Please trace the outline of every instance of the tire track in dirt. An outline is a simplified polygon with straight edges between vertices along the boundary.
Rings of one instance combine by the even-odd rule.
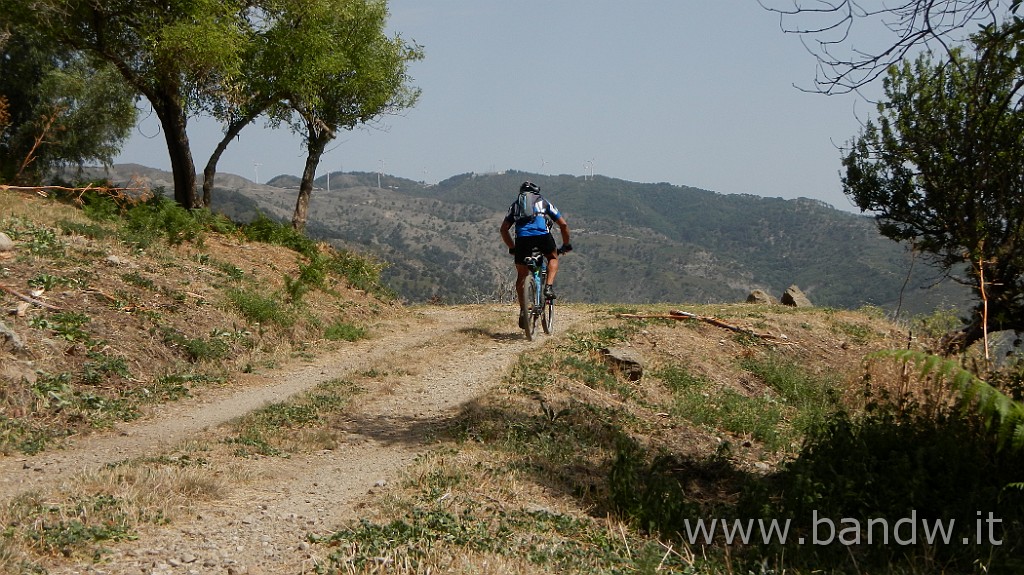
[[[425,365],[390,388],[370,390],[352,405],[344,424],[345,441],[335,449],[285,458],[262,458],[245,463],[261,480],[235,489],[227,499],[199,505],[195,520],[166,527],[144,526],[139,540],[118,545],[102,565],[50,565],[50,573],[102,574],[145,573],[262,575],[309,572],[317,560],[306,540],[309,533],[329,533],[342,519],[353,516],[357,502],[376,486],[388,481],[434,444],[433,436],[467,403],[495,387],[524,350],[539,347],[553,339],[542,335],[528,343],[513,325],[492,330],[477,327],[497,319],[515,321],[508,305],[425,308],[413,312],[415,318],[380,330],[381,334],[309,365],[266,378],[266,384],[208,399],[202,404],[179,403],[147,422],[127,427],[128,435],[90,438],[63,452],[3,464],[4,488],[8,493],[50,486],[69,479],[72,473],[104,464],[167,451],[184,440],[262,406],[314,387],[318,383],[375,367],[397,368],[405,364]],[[564,307],[559,310],[559,333],[585,321],[584,314]],[[30,478],[7,485],[10,472]]]

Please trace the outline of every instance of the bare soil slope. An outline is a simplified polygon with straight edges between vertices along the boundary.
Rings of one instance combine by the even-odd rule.
[[[621,325],[615,308],[559,305],[556,335],[528,343],[515,327],[512,304],[408,308],[356,289],[338,277],[293,303],[286,296],[290,279],[300,276],[304,262],[294,251],[213,233],[197,241],[134,247],[110,226],[98,228],[76,208],[39,198],[0,191],[0,230],[14,239],[14,250],[0,254],[0,298],[6,329],[18,339],[0,337],[0,418],[4,451],[0,460],[0,513],[9,532],[42,533],[27,550],[0,542],[0,571],[108,574],[288,574],[309,572],[322,563],[322,547],[308,544],[310,535],[326,535],[373,503],[421,456],[439,447],[441,431],[496,393],[524,352],[571,343],[575,334]],[[787,308],[738,305],[702,308],[772,337],[772,345],[816,372],[853,373],[867,349],[899,346],[901,333],[885,321],[850,312],[797,313]],[[754,350],[720,327],[702,323],[683,330],[654,322],[631,339],[632,351],[644,357],[648,370],[679,362],[719,385],[749,396],[763,394],[764,383],[748,379],[735,363]],[[346,407],[310,434],[294,431],[295,447],[276,455],[240,454],[239,418],[342,381],[353,390]],[[104,537],[94,557],[75,545],[95,532],[78,533],[76,541],[49,541],[48,533],[67,534],[77,517],[102,511],[98,492],[138,504],[124,534]],[[707,430],[663,424],[664,413],[636,413],[648,421],[652,439],[683,451],[711,452],[724,439]],[[617,395],[555,375],[553,402],[619,403]],[[239,311],[238,294],[254,300],[260,294],[291,315],[256,323]],[[738,436],[735,444],[751,447],[737,456],[751,466],[775,464],[774,458]],[[354,329],[352,341],[325,338],[325,328],[336,324]],[[646,393],[659,393],[656,384],[645,379],[629,384]]]

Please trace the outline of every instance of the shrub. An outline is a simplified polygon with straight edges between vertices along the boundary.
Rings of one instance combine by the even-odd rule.
[[[350,323],[344,322],[336,322],[326,328],[324,335],[325,338],[332,341],[342,340],[352,342],[367,337],[366,329]]]
[[[286,247],[308,257],[312,257],[318,253],[315,242],[290,226],[275,221],[259,213],[252,222],[241,227],[242,234],[250,241],[256,241]]]
[[[248,289],[233,289],[228,292],[229,299],[248,322],[256,324],[276,324],[282,327],[289,327],[294,324],[295,319],[289,311],[282,309],[283,305],[274,296],[266,296]]]

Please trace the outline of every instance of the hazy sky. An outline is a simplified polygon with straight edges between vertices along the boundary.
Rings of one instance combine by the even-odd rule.
[[[323,158],[317,175],[333,170],[383,172],[433,183],[461,173],[513,169],[548,174],[597,174],[639,182],[666,182],[716,191],[788,198],[813,197],[845,210],[856,211],[841,191],[839,149],[859,131],[859,121],[874,112],[871,106],[855,96],[827,96],[798,90],[813,85],[815,61],[796,36],[781,32],[777,17],[759,7],[755,0],[391,0],[390,30],[423,46],[426,58],[409,69],[422,94],[419,104],[402,115],[385,117],[378,126],[342,133]],[[300,140],[285,129],[273,131],[254,124],[229,147],[218,168],[262,182],[279,174],[300,175],[305,160]],[[166,148],[155,117],[143,120],[116,163],[132,162],[169,170]],[[216,124],[192,120],[189,133],[199,172],[220,135]]]

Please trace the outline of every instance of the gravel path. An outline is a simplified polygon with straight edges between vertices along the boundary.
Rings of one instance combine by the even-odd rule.
[[[243,384],[164,407],[149,420],[122,427],[114,433],[86,438],[62,451],[0,461],[0,495],[5,501],[23,493],[67,486],[78,472],[137,457],[168,452],[181,443],[262,406],[314,387],[318,383],[378,367],[420,366],[398,384],[370,390],[351,406],[344,428],[344,443],[336,448],[287,458],[267,457],[242,462],[259,480],[233,490],[226,498],[196,505],[194,519],[165,526],[146,525],[137,540],[116,544],[102,563],[79,565],[61,563],[48,566],[52,574],[209,574],[260,575],[310,573],[318,559],[306,541],[309,533],[326,534],[357,513],[357,503],[376,487],[393,479],[418,456],[435,445],[433,435],[467,402],[495,387],[523,351],[551,341],[543,335],[528,343],[513,325],[510,305],[423,308],[375,330],[373,339],[360,341],[312,364],[247,379]],[[559,333],[585,320],[583,315],[563,306],[559,311]],[[507,316],[509,328],[482,329],[478,326],[502,323]]]

